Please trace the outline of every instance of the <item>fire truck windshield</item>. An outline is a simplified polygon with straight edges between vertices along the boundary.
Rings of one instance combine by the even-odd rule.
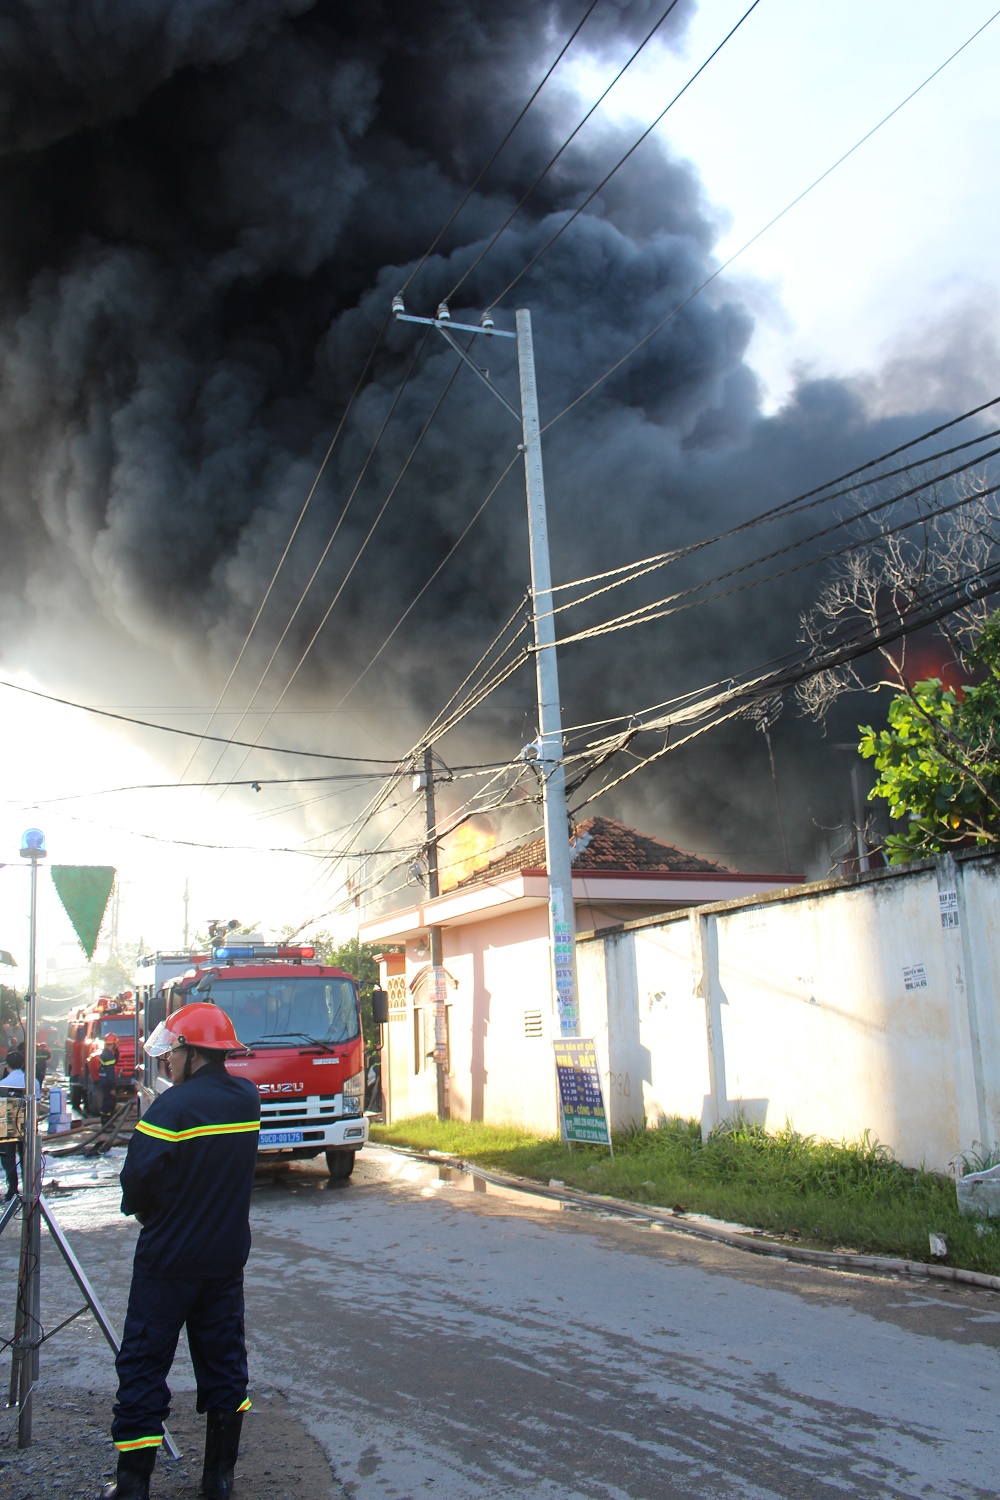
[[[353,986],[346,978],[274,977],[254,981],[215,978],[197,988],[199,996],[209,998],[229,1015],[241,1043],[246,1046],[302,1044],[311,1040],[327,1045],[349,1041],[359,1036],[359,1022]]]
[[[133,1017],[116,1016],[106,1017],[101,1020],[100,1027],[100,1036],[105,1037],[113,1032],[119,1040],[126,1035],[132,1036],[133,1026]]]

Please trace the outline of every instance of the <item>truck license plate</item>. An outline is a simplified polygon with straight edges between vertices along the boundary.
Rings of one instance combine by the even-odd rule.
[[[259,1147],[293,1145],[303,1143],[303,1132],[299,1130],[261,1130],[259,1138]]]

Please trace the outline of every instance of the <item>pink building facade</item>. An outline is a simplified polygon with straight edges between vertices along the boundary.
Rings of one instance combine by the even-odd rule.
[[[435,899],[423,901],[361,923],[360,940],[401,950],[384,954],[379,965],[391,1003],[382,1064],[390,1121],[437,1111],[437,1076],[434,1058],[434,1015],[428,934],[432,925],[441,928],[447,999],[449,1109],[451,1117],[507,1124],[551,1134],[557,1127],[546,876],[538,864],[539,847],[530,844]],[[624,921],[784,888],[802,877],[749,875],[731,871],[642,836],[608,819],[594,819],[581,826],[573,883],[577,933],[616,928]],[[581,998],[581,1034],[595,1038],[604,1067],[608,1056],[609,999],[590,988]],[[620,868],[627,858],[634,864],[659,862],[660,868]]]

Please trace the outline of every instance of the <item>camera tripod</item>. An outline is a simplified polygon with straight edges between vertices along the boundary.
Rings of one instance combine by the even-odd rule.
[[[89,1310],[114,1353],[120,1352],[120,1340],[82,1266],[43,1194],[29,1190],[27,1199],[17,1196],[3,1206],[0,1216],[0,1235],[20,1209],[22,1216],[22,1236],[8,1408],[17,1408],[19,1415],[19,1447],[30,1444],[31,1400],[38,1381],[40,1344]],[[24,1291],[33,1278],[37,1287],[40,1267],[33,1258],[40,1257],[41,1240],[39,1230],[42,1219],[84,1298],[84,1304],[50,1331],[42,1333],[36,1306],[30,1313]],[[164,1445],[171,1458],[180,1458],[180,1452],[170,1434],[164,1428]],[[22,1441],[25,1414],[28,1420],[27,1441]],[[36,1149],[35,1155],[40,1164],[41,1154]]]

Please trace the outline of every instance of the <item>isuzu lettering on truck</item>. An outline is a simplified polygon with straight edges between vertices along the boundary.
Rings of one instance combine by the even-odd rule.
[[[227,1070],[256,1084],[261,1098],[260,1153],[282,1153],[294,1158],[309,1158],[324,1153],[331,1176],[346,1179],[353,1171],[356,1153],[368,1140],[368,1122],[364,1115],[364,1051],[359,1000],[354,979],[340,969],[315,963],[313,948],[255,945],[214,947],[211,956],[184,975],[167,981],[164,988],[166,1016],[190,1002],[216,1003],[230,1018],[244,1048],[227,1058]]]

